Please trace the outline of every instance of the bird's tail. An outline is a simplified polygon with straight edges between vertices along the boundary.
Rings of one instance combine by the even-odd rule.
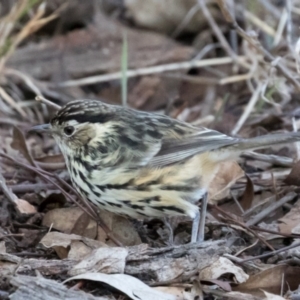
[[[252,138],[246,139],[240,139],[235,143],[231,145],[225,146],[216,150],[216,154],[219,155],[219,160],[226,160],[231,157],[233,158],[238,156],[244,152],[244,151],[261,149],[266,148],[273,145],[285,144],[293,142],[297,142],[300,141],[300,132],[289,132],[287,133],[282,133],[270,134]]]

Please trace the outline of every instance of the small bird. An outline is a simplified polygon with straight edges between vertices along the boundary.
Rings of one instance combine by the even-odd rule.
[[[286,143],[300,140],[300,133],[293,132],[272,134],[248,139],[235,138],[204,127],[200,128],[164,115],[139,111],[124,107],[111,105],[95,100],[76,100],[70,102],[59,110],[49,124],[35,126],[31,130],[48,132],[53,136],[63,153],[72,183],[81,196],[95,204],[101,209],[139,219],[150,217],[189,216],[193,221],[191,242],[201,242],[204,238],[204,228],[206,197],[208,188],[223,161],[234,160],[244,151],[264,148],[274,144]],[[202,197],[203,204],[200,215],[198,203]]]

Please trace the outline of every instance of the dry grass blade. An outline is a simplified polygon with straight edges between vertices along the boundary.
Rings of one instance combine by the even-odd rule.
[[[149,75],[171,71],[182,70],[190,69],[194,67],[204,67],[220,65],[229,64],[237,61],[244,66],[247,66],[247,68],[250,68],[247,63],[247,58],[243,56],[238,56],[235,60],[230,57],[226,57],[209,59],[197,60],[193,60],[185,62],[175,63],[144,68],[142,68],[135,70],[128,70],[126,73],[127,78]],[[117,72],[115,73],[88,77],[76,80],[71,80],[63,82],[57,85],[60,87],[80,86],[115,80],[122,78],[122,72]]]
[[[5,24],[3,29],[5,33],[0,44],[3,47],[6,43],[6,49],[5,53],[0,60],[0,70],[1,72],[6,62],[15,50],[16,48],[22,41],[48,23],[52,20],[58,17],[58,11],[54,12],[54,13],[47,17],[43,18],[44,13],[45,15],[46,4],[45,2],[41,3],[38,7],[35,14],[33,16],[28,22],[28,23],[24,25],[20,31],[14,38],[10,38],[10,42],[7,46],[9,36],[12,32],[13,26],[27,7],[29,2],[27,1],[19,1],[16,6],[8,16],[4,20],[3,24]]]
[[[58,105],[47,99],[41,95],[39,95],[34,98],[38,101],[39,101],[45,104],[50,107],[52,107],[58,110],[62,107]]]
[[[260,53],[264,56],[267,61],[273,62],[276,58],[262,46],[258,40],[253,38],[252,36],[248,34],[240,27],[236,21],[232,16],[226,4],[226,0],[217,0],[217,2],[227,22],[231,24],[232,27],[236,29],[237,33],[244,39]],[[287,79],[290,82],[296,87],[299,92],[300,89],[300,84],[291,73],[289,69],[280,61],[278,61],[278,62],[275,66]]]

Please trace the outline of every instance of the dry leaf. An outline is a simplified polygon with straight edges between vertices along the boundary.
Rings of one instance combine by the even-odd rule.
[[[286,299],[278,295],[272,294],[265,291],[263,291],[266,297],[266,298],[263,299],[266,300],[284,300]]]
[[[158,287],[153,287],[153,289],[161,292],[173,295],[176,297],[176,300],[188,300],[190,299],[186,296],[188,292],[187,292],[185,287],[169,286],[156,286]]]
[[[133,225],[127,218],[111,213],[107,211],[100,211],[99,215],[103,221],[112,232],[117,239],[125,246],[131,246],[138,245],[142,243],[140,238],[136,230]],[[98,240],[104,241],[107,237],[102,230],[98,231],[100,234],[102,231],[102,235],[98,235]],[[113,242],[109,241],[107,244],[114,246],[115,245]]]
[[[28,202],[26,200],[20,199],[16,199],[15,201],[18,211],[22,214],[33,214],[37,212],[36,208]]]
[[[51,227],[62,232],[67,233],[72,233],[76,234],[93,239],[97,236],[97,224],[94,220],[87,216],[85,212],[78,207],[70,207],[68,208],[63,208],[55,209],[51,210],[46,213],[42,222],[43,226]]]
[[[20,152],[27,160],[32,166],[36,166],[36,165],[29,151],[23,134],[21,130],[15,126],[14,125],[13,134],[13,139],[11,143],[11,147],[16,150]]]
[[[78,260],[92,252],[95,249],[102,247],[107,247],[104,243],[73,234],[68,234],[57,232],[48,232],[42,239],[40,242],[44,247],[48,248],[52,248],[56,251],[57,255],[61,258],[77,259]]]
[[[236,162],[225,162],[220,164],[220,167],[218,173],[216,174],[209,187],[209,197],[210,201],[216,202],[219,200],[226,198],[229,194],[230,188],[237,180],[243,176],[244,176],[244,172]]]
[[[281,293],[282,283],[282,279],[284,278],[284,292],[288,290],[294,290],[298,288],[300,275],[300,267],[292,267],[285,265],[281,264],[270,268],[263,271],[250,277],[247,282],[243,283],[236,287],[232,287],[233,290],[254,295],[254,296],[263,297],[264,295],[262,289],[270,293],[277,294],[277,295]]]
[[[300,200],[298,200],[293,206],[291,210],[283,217],[278,220],[279,224],[278,226],[280,232],[288,234],[295,233],[299,233],[299,229],[298,227],[300,223]]]
[[[89,255],[85,257],[76,265],[68,272],[69,275],[74,276],[81,274],[93,272],[94,273],[99,272],[109,274],[124,273],[125,268],[126,258],[128,254],[128,250],[124,248],[120,247],[108,247],[106,248],[100,248],[92,251]]]
[[[225,291],[230,292],[232,290],[230,285],[229,282],[224,281],[215,279],[206,280],[208,279],[204,280],[201,280],[201,283],[205,285],[216,285],[223,289]]]
[[[1,255],[2,253],[6,253],[6,248],[5,241],[1,241],[0,244],[0,251]]]
[[[246,210],[247,210],[252,207],[252,205],[254,197],[254,188],[253,183],[250,177],[249,176],[245,174],[246,178],[247,178],[247,182],[246,187],[241,200],[240,199],[240,203],[243,209]]]
[[[170,294],[164,293],[156,290],[150,287],[138,279],[134,277],[128,275],[122,274],[113,274],[91,273],[86,273],[69,278],[63,283],[73,280],[89,280],[101,282],[107,284],[116,289],[122,292],[127,295],[130,299],[137,300],[151,300],[155,299],[164,300],[177,300],[175,296]]]
[[[208,267],[202,270],[201,271],[199,275],[200,280],[206,280],[217,279],[221,276],[227,273],[229,273],[234,274],[235,278],[236,278],[237,282],[242,283],[246,281],[249,277],[243,270],[243,269],[233,264],[229,259],[222,257],[220,257],[220,258]]]
[[[300,186],[300,160],[293,165],[293,166],[291,171],[287,177],[286,177],[284,181],[287,185],[291,185]]]

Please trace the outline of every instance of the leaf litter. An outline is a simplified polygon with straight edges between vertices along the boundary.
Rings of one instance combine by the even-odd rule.
[[[45,300],[59,298],[63,293],[67,299],[211,299],[297,299],[300,282],[299,265],[300,216],[299,211],[299,154],[296,145],[275,146],[269,149],[244,154],[238,163],[224,163],[209,187],[209,207],[206,225],[206,241],[201,245],[188,245],[191,224],[184,217],[172,221],[175,245],[168,245],[168,227],[159,219],[132,220],[106,212],[98,212],[96,208],[80,199],[72,187],[61,155],[54,141],[46,136],[36,136],[26,133],[30,126],[49,121],[55,110],[42,102],[33,100],[36,95],[44,95],[57,105],[62,105],[74,98],[94,98],[117,104],[121,102],[120,68],[123,30],[128,31],[128,104],[135,108],[169,114],[182,120],[242,137],[250,137],[271,132],[296,130],[299,126],[299,21],[300,1],[257,1],[253,2],[217,0],[215,5],[202,0],[176,1],[104,1],[95,7],[76,0],[77,5],[61,1],[62,5],[50,5],[50,1],[29,1],[23,0],[3,9],[0,32],[0,143],[0,296],[4,299],[36,299],[40,293]]]

